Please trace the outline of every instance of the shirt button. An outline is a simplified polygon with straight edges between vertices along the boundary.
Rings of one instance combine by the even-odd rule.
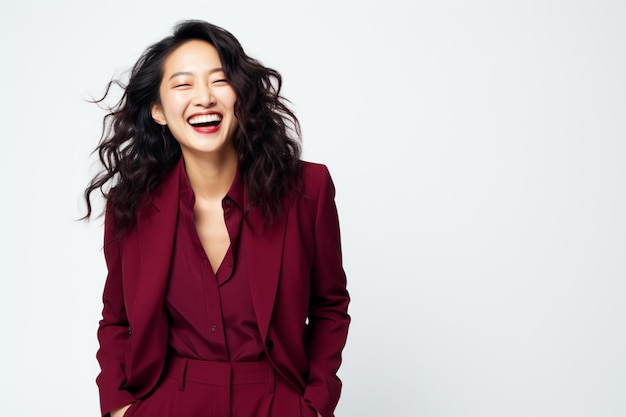
[[[273,348],[273,342],[272,340],[268,340],[266,344],[266,349],[268,352],[272,350]]]
[[[216,325],[212,325],[211,328],[211,332],[215,333],[216,331],[217,333],[217,327]]]
[[[224,205],[229,206],[231,205],[231,199],[227,197],[224,200]]]

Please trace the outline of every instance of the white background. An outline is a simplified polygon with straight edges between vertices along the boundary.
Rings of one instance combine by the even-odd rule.
[[[251,55],[284,74],[285,92],[303,124],[305,159],[327,163],[336,181],[353,320],[343,368],[344,390],[337,417],[383,416],[458,417],[473,416],[626,416],[626,198],[624,194],[626,143],[626,3],[622,1],[301,1],[2,1],[0,8],[0,175],[0,335],[0,414],[4,416],[98,416],[96,338],[105,268],[101,251],[101,218],[86,224],[74,221],[82,214],[81,194],[94,168],[90,152],[99,140],[102,111],[85,100],[102,93],[106,81],[130,68],[145,47],[169,34],[174,23],[185,18],[202,18],[231,30]]]

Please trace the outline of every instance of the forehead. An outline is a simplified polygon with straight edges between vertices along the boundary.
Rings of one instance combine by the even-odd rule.
[[[180,45],[171,52],[164,61],[163,73],[164,77],[171,73],[184,71],[187,72],[196,72],[209,71],[217,68],[221,68],[221,61],[216,48],[208,42],[200,40],[190,40]]]

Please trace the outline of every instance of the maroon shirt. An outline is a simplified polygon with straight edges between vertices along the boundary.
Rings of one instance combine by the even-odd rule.
[[[243,219],[243,183],[238,172],[235,177],[229,191],[222,201],[225,222],[231,242],[223,261],[215,274],[201,243],[195,226],[193,210],[195,202],[195,196],[191,188],[182,158],[177,167],[180,171],[179,212],[176,229],[176,235],[169,282],[165,301],[169,325],[169,348],[178,356],[195,359],[215,361],[256,361],[264,358],[264,350],[252,304],[245,259],[245,251],[239,238]]]

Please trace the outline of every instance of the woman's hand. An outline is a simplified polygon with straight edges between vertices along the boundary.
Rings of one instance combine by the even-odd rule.
[[[110,416],[113,417],[123,417],[128,408],[132,405],[132,403],[117,409],[110,412]]]
[[[322,417],[320,413],[318,411],[317,413],[317,417]]]

